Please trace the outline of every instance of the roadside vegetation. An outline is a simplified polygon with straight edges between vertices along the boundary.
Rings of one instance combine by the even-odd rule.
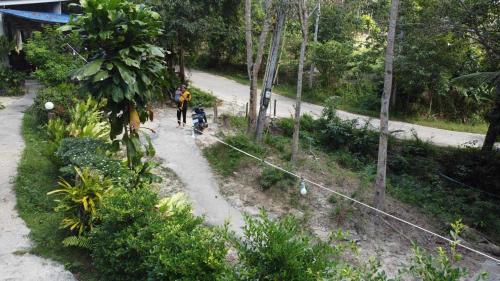
[[[452,187],[435,176],[440,172],[489,193],[498,194],[488,183],[494,182],[496,187],[500,181],[496,172],[500,166],[497,152],[481,154],[474,150],[438,150],[418,140],[404,142],[391,139],[389,190],[393,196],[411,204],[425,201],[424,209],[452,227],[445,230],[455,242],[448,249],[438,248],[435,256],[415,246],[410,264],[403,266],[397,276],[387,276],[379,261],[357,256],[358,248],[343,231],[333,231],[327,240],[319,239],[303,226],[302,218],[287,214],[274,219],[263,210],[256,216],[246,216],[242,238],[228,231],[225,226],[207,226],[203,217],[195,216],[188,199],[181,193],[160,199],[154,188],[162,179],[158,174],[154,146],[142,125],[154,118],[152,103],[163,101],[176,83],[186,81],[183,72],[185,52],[195,53],[199,44],[206,43],[204,26],[220,26],[219,38],[210,38],[208,46],[213,50],[222,50],[229,45],[227,40],[240,40],[237,36],[223,37],[238,21],[237,9],[241,3],[237,1],[214,7],[207,1],[146,1],[152,6],[127,1],[87,0],[80,4],[81,15],[59,29],[50,28],[35,34],[26,46],[27,59],[37,68],[34,74],[46,87],[37,94],[33,105],[24,117],[23,134],[26,144],[15,181],[19,212],[32,231],[33,253],[60,261],[81,280],[289,280],[293,281],[316,280],[408,280],[408,278],[457,281],[469,274],[459,263],[461,257],[456,248],[460,234],[465,233],[465,225],[454,221],[459,218],[497,240],[499,231],[497,202],[465,188]],[[316,150],[328,155],[334,163],[360,174],[367,183],[373,180],[377,134],[335,118],[335,106],[328,106],[324,117],[318,120],[306,117],[301,120],[303,149]],[[227,142],[261,157],[272,157],[290,169],[300,169],[304,162],[290,163],[293,120],[281,119],[265,136],[263,145],[256,144],[244,131],[246,120],[223,115],[231,130],[226,137]],[[248,166],[247,160],[240,154],[218,145],[205,149],[205,155],[217,171],[226,177]],[[259,167],[261,171],[258,181],[263,190],[284,189],[298,184],[297,180],[275,170]],[[218,101],[212,96],[193,88],[194,104],[209,106]],[[160,45],[173,39],[174,43],[164,44],[178,53],[181,68],[180,77],[176,79],[173,67],[174,57]],[[45,108],[46,101],[55,104],[49,115]],[[68,43],[80,53],[74,55],[66,48]],[[338,204],[338,214],[348,209]],[[207,16],[189,18],[208,11]],[[450,164],[449,158],[461,159]],[[484,182],[476,182],[478,175]],[[379,29],[374,36],[384,33]]]

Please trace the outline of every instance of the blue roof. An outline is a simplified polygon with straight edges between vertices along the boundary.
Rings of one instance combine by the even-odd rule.
[[[7,9],[0,9],[0,13],[1,13],[18,17],[32,20],[37,21],[51,23],[57,23],[64,24],[69,22],[70,16],[66,14],[62,14],[42,12],[37,12],[17,10]]]

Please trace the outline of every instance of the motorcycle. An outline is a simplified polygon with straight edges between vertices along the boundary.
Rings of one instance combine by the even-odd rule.
[[[194,106],[193,109],[192,119],[193,121],[193,128],[194,132],[198,134],[202,134],[203,130],[208,127],[207,118],[204,110],[205,109],[200,106]]]

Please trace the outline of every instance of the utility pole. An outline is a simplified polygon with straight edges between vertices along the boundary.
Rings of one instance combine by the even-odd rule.
[[[271,95],[273,83],[275,75],[277,69],[280,47],[281,39],[283,32],[285,24],[286,16],[286,7],[289,0],[283,0],[279,5],[277,12],[277,21],[276,26],[273,33],[272,42],[269,54],[270,54],[268,60],[266,68],[266,74],[264,78],[263,88],[262,90],[260,102],[260,108],[257,120],[256,131],[255,138],[257,142],[261,142],[266,119],[266,113],[271,100]]]
[[[315,27],[314,36],[314,43],[317,43],[318,39],[319,22],[320,18],[321,10],[321,0],[317,0],[316,13]],[[309,74],[309,88],[312,89],[315,69],[314,60],[311,64],[311,66]]]

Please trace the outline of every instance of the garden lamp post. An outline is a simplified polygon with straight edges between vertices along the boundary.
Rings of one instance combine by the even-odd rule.
[[[53,105],[55,104],[49,101],[44,104],[44,106],[45,108],[48,113],[48,119],[50,120],[54,117],[54,113],[51,111],[53,110],[55,106]]]

